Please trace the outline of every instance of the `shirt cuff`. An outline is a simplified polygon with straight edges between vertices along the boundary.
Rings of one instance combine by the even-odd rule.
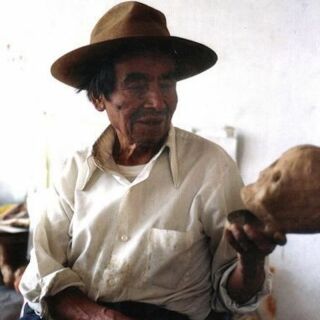
[[[258,306],[262,299],[267,295],[271,293],[272,281],[272,274],[270,271],[268,266],[265,266],[265,279],[262,287],[260,291],[255,294],[251,299],[244,303],[240,304],[233,300],[229,295],[227,291],[227,284],[229,276],[236,267],[236,263],[235,263],[225,270],[221,279],[219,290],[220,300],[226,308],[233,313],[246,313],[254,311]]]
[[[38,312],[40,311],[41,316],[48,314],[47,305],[44,298],[48,296],[52,296],[60,292],[69,287],[76,287],[83,291],[85,287],[80,277],[69,268],[64,268],[48,275],[44,277],[40,280],[41,291],[39,299],[40,299],[40,310],[38,308]]]

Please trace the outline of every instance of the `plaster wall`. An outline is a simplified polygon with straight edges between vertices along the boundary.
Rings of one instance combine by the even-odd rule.
[[[254,181],[261,170],[272,162],[291,146],[304,143],[319,144],[320,130],[320,36],[320,2],[316,0],[244,0],[240,1],[228,0],[174,0],[168,1],[148,0],[142,1],[154,6],[166,13],[169,27],[173,34],[193,39],[206,44],[215,49],[219,57],[217,66],[194,78],[183,81],[178,85],[179,105],[173,121],[176,125],[189,129],[194,128],[208,130],[229,126],[235,127],[238,135],[238,161],[245,184]],[[101,132],[106,124],[106,115],[96,113],[82,93],[76,94],[74,90],[52,79],[49,72],[50,65],[59,56],[77,47],[87,44],[92,27],[105,10],[120,1],[92,0],[5,0],[0,2],[0,81],[1,85],[0,128],[1,163],[0,170],[0,203],[9,197],[19,200],[33,186],[46,185],[50,178],[43,174],[48,164],[44,159],[50,160],[50,165],[54,167],[57,150],[63,153],[89,142]],[[277,299],[277,320],[313,320],[319,318],[320,278],[318,270],[320,237],[316,235],[304,236],[289,236],[288,244],[271,255],[271,262],[276,268],[274,294]]]

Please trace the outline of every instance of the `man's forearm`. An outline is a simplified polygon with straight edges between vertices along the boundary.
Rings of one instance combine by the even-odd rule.
[[[271,253],[272,253],[276,246],[274,239],[268,235],[260,225],[250,224],[246,224],[230,223],[225,231],[227,239],[230,244],[238,253],[238,262],[236,267],[230,276],[227,285],[227,289],[230,297],[237,302],[241,304],[245,303],[257,294],[262,288],[266,277],[264,265],[265,265],[265,258]]]
[[[73,287],[70,287],[60,292],[54,296],[50,296],[46,298],[50,315],[52,317],[55,319],[68,320],[83,320],[98,319],[108,319],[102,317],[103,311],[104,313],[104,308],[91,300],[78,289]]]
[[[265,279],[264,259],[244,259],[240,256],[238,263],[236,267],[231,274],[228,281],[227,286],[227,290],[230,297],[235,301],[240,304],[244,303],[250,300],[257,292],[261,290]]]
[[[48,306],[49,312],[51,317],[56,320],[134,320],[131,318],[126,316],[119,312],[115,310],[104,307],[95,302],[91,300],[77,288],[71,287],[60,292],[54,296],[48,297],[46,299]]]

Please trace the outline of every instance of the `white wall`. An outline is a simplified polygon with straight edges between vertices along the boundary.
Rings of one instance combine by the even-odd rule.
[[[179,106],[174,119],[175,124],[187,128],[213,128],[229,125],[236,127],[239,135],[239,164],[245,183],[253,182],[260,171],[291,146],[303,143],[319,144],[320,128],[318,124],[320,117],[320,2],[316,0],[244,0],[240,1],[230,0],[172,0],[168,1],[151,0],[143,2],[153,5],[166,13],[172,34],[197,40],[214,48],[218,54],[219,60],[216,66],[203,74],[179,84]],[[4,181],[15,190],[15,195],[24,193],[29,186],[42,183],[45,178],[33,174],[46,166],[41,155],[47,151],[54,162],[53,151],[60,147],[64,150],[89,141],[101,131],[105,124],[105,116],[96,113],[86,100],[83,94],[76,95],[73,89],[59,83],[50,77],[49,70],[51,63],[62,54],[81,45],[87,44],[91,28],[106,9],[120,1],[92,0],[3,0],[0,5],[0,81],[1,85],[0,128],[1,163],[0,170],[0,190]],[[272,256],[272,264],[276,267],[275,290],[278,306],[277,320],[309,320],[319,318],[320,278],[318,270],[320,237],[316,236],[290,236],[288,245],[277,250]]]

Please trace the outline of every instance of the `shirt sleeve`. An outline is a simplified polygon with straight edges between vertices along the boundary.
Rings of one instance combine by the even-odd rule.
[[[72,237],[71,227],[72,223],[74,191],[77,176],[75,164],[71,162],[66,164],[63,175],[57,184],[50,190],[46,207],[40,212],[32,213],[39,216],[33,231],[33,247],[30,262],[24,274],[20,285],[20,289],[25,298],[40,315],[46,313],[46,305],[44,301],[45,296],[54,295],[68,287],[73,286],[83,289],[84,285],[81,279],[68,265],[68,250]]]
[[[210,248],[212,256],[211,278],[213,290],[213,294],[211,304],[213,310],[220,312],[226,312],[239,313],[250,312],[256,309],[261,299],[270,292],[271,286],[271,274],[268,270],[268,265],[265,266],[266,274],[266,278],[262,288],[252,299],[243,304],[239,304],[231,299],[227,291],[227,284],[228,278],[235,267],[237,262],[237,254],[225,237],[224,231],[226,224],[226,220],[227,214],[235,210],[244,208],[240,195],[240,190],[244,186],[236,164],[227,156],[219,167],[219,178],[215,181],[214,185],[208,193],[204,205],[204,214],[203,219],[205,231],[210,239]]]
[[[227,289],[227,284],[228,278],[231,273],[234,269],[237,263],[233,263],[225,269],[221,276],[220,284],[219,285],[221,300],[226,309],[234,313],[248,313],[254,311],[258,306],[260,302],[266,295],[270,294],[271,288],[272,278],[272,274],[269,269],[267,260],[266,258],[265,271],[266,277],[262,287],[259,292],[248,301],[242,304],[239,304],[231,299],[228,294]]]

